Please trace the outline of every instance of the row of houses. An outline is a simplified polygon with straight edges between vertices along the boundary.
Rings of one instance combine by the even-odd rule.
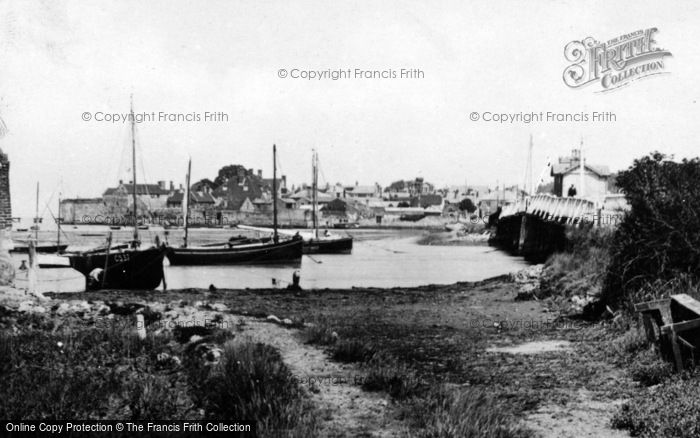
[[[384,188],[377,184],[361,185],[357,182],[351,185],[329,184],[316,190],[316,197],[322,214],[330,221],[355,221],[362,218],[379,218],[391,216],[407,219],[433,215],[458,214],[466,210],[471,214],[482,216],[490,214],[500,206],[528,195],[518,186],[491,188],[487,186],[458,185],[439,188],[419,177],[414,179],[397,181]],[[226,166],[232,170],[224,177],[217,178],[218,185],[206,179],[191,185],[189,204],[193,214],[221,222],[228,214],[234,221],[237,216],[248,218],[259,216],[261,221],[267,221],[273,210],[273,189],[275,181],[271,178],[264,178],[261,170],[248,169],[238,166]],[[586,163],[582,171],[580,150],[573,150],[570,156],[561,158],[551,166],[550,174],[553,179],[553,194],[564,197],[568,188],[578,186],[589,197],[604,197],[610,190],[610,173],[607,167]],[[133,214],[133,183],[120,181],[116,187],[108,188],[100,198],[65,199],[61,203],[61,218],[68,223],[86,222],[85,218],[124,217]],[[137,215],[141,217],[159,217],[164,218],[181,216],[185,192],[182,185],[176,187],[173,182],[160,181],[156,184],[136,184]],[[301,225],[310,219],[314,192],[310,186],[288,187],[285,175],[276,180],[278,208]]]

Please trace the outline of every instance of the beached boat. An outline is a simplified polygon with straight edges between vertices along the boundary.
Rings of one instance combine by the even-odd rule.
[[[273,194],[273,216],[274,220],[273,235],[272,239],[261,239],[257,242],[242,238],[233,238],[228,242],[220,244],[192,247],[188,245],[189,214],[191,161],[188,166],[186,194],[182,201],[185,215],[185,233],[182,247],[168,247],[167,256],[171,265],[220,265],[281,263],[296,264],[300,262],[303,252],[303,241],[298,237],[280,241],[277,229],[276,186],[276,147],[273,146]]]
[[[63,253],[67,248],[69,244],[39,244],[35,246],[35,251],[38,253]],[[14,244],[14,247],[9,250],[9,252],[14,253],[18,253],[25,254],[29,252],[29,248],[28,244],[22,243],[20,244]]]
[[[166,247],[158,245],[144,249],[140,247],[137,222],[137,193],[135,145],[135,120],[132,102],[131,109],[131,124],[133,187],[133,216],[134,228],[133,240],[126,244],[113,246],[110,232],[106,247],[71,254],[68,256],[71,267],[82,273],[86,279],[86,289],[90,290],[103,289],[142,289],[146,290],[155,289],[164,278],[163,262],[166,252]]]
[[[272,242],[260,244],[236,245],[217,247],[168,248],[167,256],[171,265],[222,265],[245,264],[294,264],[300,262],[303,252],[303,241],[298,238],[276,243]]]

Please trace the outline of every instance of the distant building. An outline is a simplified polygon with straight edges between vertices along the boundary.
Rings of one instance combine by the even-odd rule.
[[[557,196],[567,196],[568,190],[572,185],[576,190],[576,196],[590,199],[595,201],[602,202],[608,192],[608,180],[610,176],[610,172],[608,167],[603,165],[591,164],[586,159],[584,167],[583,188],[581,185],[581,155],[579,149],[573,149],[570,157],[560,157],[557,163],[552,166],[551,175],[554,179],[553,193]]]
[[[251,203],[257,199],[262,198],[264,194],[272,194],[273,180],[270,178],[263,178],[260,170],[256,173],[251,169],[246,169],[241,166],[237,169],[237,174],[230,177],[212,192],[213,197],[221,199],[219,206],[223,209],[237,211],[244,207],[249,208]],[[286,195],[286,176],[277,179],[277,184],[278,196]]]
[[[61,222],[66,223],[73,223],[102,221],[102,216],[107,216],[107,210],[105,202],[102,198],[75,198],[71,199],[62,199],[59,205]]]
[[[158,184],[136,184],[136,196],[139,210],[153,211],[167,207],[168,197],[173,194],[175,190],[172,181],[168,188],[165,181],[159,181]],[[131,182],[127,183],[120,181],[118,186],[113,188],[108,188],[103,194],[103,200],[108,210],[117,213],[124,213],[128,211],[133,211],[133,195],[134,187]]]
[[[357,184],[353,186],[346,186],[344,191],[345,193],[345,197],[353,199],[380,199],[382,192],[381,188],[378,184],[370,185],[361,185]]]
[[[190,191],[189,196],[190,194],[189,207],[195,209],[200,208],[209,208],[213,207],[217,204],[216,200],[212,194],[208,192],[200,192]],[[167,208],[182,208],[185,195],[183,191],[178,190],[167,199]]]

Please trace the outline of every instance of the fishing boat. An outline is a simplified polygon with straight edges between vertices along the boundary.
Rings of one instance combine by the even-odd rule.
[[[61,230],[60,225],[60,196],[59,199],[59,217],[56,221],[57,225],[57,239],[55,244],[49,243],[40,244],[38,239],[39,237],[38,233],[40,229],[38,224],[42,222],[42,218],[39,215],[39,191],[40,187],[37,181],[36,192],[35,216],[33,220],[34,224],[30,227],[34,234],[34,249],[36,253],[47,254],[59,254],[65,252],[69,244],[61,244],[60,237]],[[14,253],[26,254],[29,253],[29,245],[27,240],[18,240],[13,241],[13,247],[9,249],[9,252]],[[22,231],[18,229],[17,231]],[[25,229],[24,231],[29,231]]]
[[[318,155],[316,151],[313,151],[312,160],[312,210],[313,234],[310,239],[305,239],[304,250],[304,254],[349,254],[352,252],[353,242],[352,236],[343,236],[335,235],[326,230],[323,235],[319,235],[318,204]]]
[[[87,290],[108,289],[150,290],[156,288],[164,279],[163,262],[166,252],[166,248],[157,244],[149,248],[141,248],[138,231],[137,208],[136,154],[135,139],[135,120],[132,99],[131,110],[131,122],[133,193],[133,240],[125,244],[112,246],[112,236],[109,232],[106,246],[83,252],[75,253],[69,255],[70,266],[85,275]]]
[[[353,246],[353,236],[342,236],[332,233],[327,230],[322,234],[319,231],[318,196],[318,155],[314,150],[312,158],[312,232],[299,231],[281,230],[277,232],[290,236],[300,236],[303,240],[303,254],[351,254]],[[264,233],[273,231],[267,228],[237,225],[238,228]]]
[[[219,244],[194,247],[188,246],[191,159],[188,166],[186,194],[183,199],[185,232],[182,247],[168,247],[167,257],[171,265],[226,265],[249,264],[299,264],[303,253],[303,241],[298,237],[280,241],[277,226],[277,215],[276,146],[273,145],[273,234],[271,239],[262,239],[254,241],[243,238],[233,238],[227,242]]]

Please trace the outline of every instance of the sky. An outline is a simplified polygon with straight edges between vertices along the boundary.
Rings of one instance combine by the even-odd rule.
[[[120,180],[130,180],[130,124],[95,120],[99,113],[128,113],[132,93],[136,113],[198,114],[224,112],[228,121],[146,121],[137,125],[138,180],[184,182],[188,159],[192,158],[192,181],[215,177],[220,166],[238,164],[272,174],[271,145],[278,146],[280,170],[292,185],[311,181],[311,149],[318,149],[323,181],[387,185],[395,180],[422,177],[438,186],[453,184],[524,184],[530,135],[533,139],[533,174],[541,174],[548,159],[566,155],[582,141],[587,161],[617,170],[627,168],[634,159],[656,150],[679,157],[697,156],[700,135],[697,70],[700,65],[700,2],[588,1],[493,1],[240,1],[50,1],[0,0],[0,114],[8,129],[0,144],[10,160],[13,216],[32,216],[37,181],[41,186],[40,205],[56,203],[58,197],[95,197]],[[666,74],[646,78],[611,93],[596,93],[595,87],[569,88],[563,82],[565,44],[591,36],[601,41],[655,26],[657,45],[673,53],[664,59]],[[469,120],[471,112],[517,113],[542,111],[566,113],[614,112],[615,122],[499,123]],[[290,78],[292,70],[393,70],[398,74],[402,68],[422,70],[422,78],[314,79]]]

